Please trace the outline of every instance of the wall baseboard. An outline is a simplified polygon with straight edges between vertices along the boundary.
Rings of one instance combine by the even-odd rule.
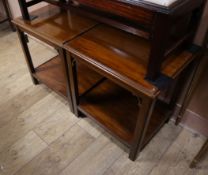
[[[205,118],[189,110],[187,110],[184,115],[182,119],[181,124],[182,126],[191,130],[197,133],[204,135],[206,137],[208,137],[208,119]],[[179,105],[176,110],[175,115],[173,117],[173,121],[176,117],[176,113],[177,115],[180,108]]]

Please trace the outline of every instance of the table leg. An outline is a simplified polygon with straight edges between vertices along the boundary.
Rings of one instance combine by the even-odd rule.
[[[30,16],[28,11],[27,4],[26,0],[18,0],[20,7],[20,11],[21,9],[22,16],[24,20],[30,20]]]
[[[70,86],[72,99],[73,108],[74,114],[78,117],[79,117],[78,108],[79,95],[78,88],[77,72],[77,68],[76,61],[71,57],[70,52],[69,54],[67,51],[66,56],[67,59],[66,59],[68,67],[69,79]]]
[[[69,71],[67,63],[66,51],[62,48],[58,48],[58,52],[61,59],[62,64],[64,72],[63,73],[65,77],[66,81],[67,95],[68,100],[70,109],[72,113],[73,112],[74,113],[73,101],[72,98],[70,84]]]
[[[202,147],[198,154],[196,156],[193,160],[190,165],[190,168],[192,168],[196,167],[196,165],[205,154],[208,150],[208,138],[205,143]]]
[[[11,13],[9,9],[9,5],[7,0],[3,0],[2,3],[3,1],[3,5],[8,19],[10,27],[11,27],[12,31],[15,31],[15,28],[11,21],[12,20]]]
[[[32,75],[35,73],[35,69],[33,64],[30,52],[28,47],[26,35],[25,36],[24,32],[17,28],[17,32],[22,48],[25,58],[27,64],[31,77],[32,80],[35,85],[39,84],[38,80]]]
[[[184,114],[188,106],[193,93],[196,87],[200,74],[200,67],[199,69],[200,61],[202,59],[200,59],[196,61],[193,69],[190,76],[189,77],[189,78],[186,90],[185,89],[185,93],[182,99],[182,105],[180,109],[179,113],[176,119],[176,125],[178,125],[181,121]]]
[[[141,100],[138,97],[139,101],[139,112],[136,127],[134,134],[134,136],[130,150],[129,158],[133,161],[136,159],[137,155],[137,153],[141,151],[142,147],[142,146],[146,132],[151,116],[155,106],[156,99],[152,99],[148,97]]]

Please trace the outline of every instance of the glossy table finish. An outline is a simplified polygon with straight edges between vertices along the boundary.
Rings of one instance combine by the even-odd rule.
[[[30,34],[40,37],[46,41],[50,41],[50,44],[54,44],[60,46],[62,46],[65,42],[70,40],[85,32],[96,25],[97,24],[95,21],[91,20],[88,18],[78,15],[76,12],[72,11],[60,11],[60,8],[59,8],[55,6],[49,5],[47,6],[35,11],[36,12],[31,13],[31,15],[36,17],[34,20],[30,21],[20,18],[13,20],[14,24],[23,29]]]
[[[115,28],[102,24],[100,24],[77,38],[65,44],[64,48],[68,51],[67,56],[67,64],[69,65],[71,86],[75,115],[79,116],[80,113],[94,120],[119,140],[130,148],[129,159],[135,160],[137,153],[141,151],[144,147],[158,131],[170,117],[173,111],[180,89],[183,85],[183,83],[180,84],[178,80],[182,80],[182,72],[186,70],[189,65],[200,55],[200,52],[189,50],[182,48],[178,49],[167,57],[162,66],[162,75],[154,81],[150,81],[146,79],[146,74],[151,45],[149,41]],[[79,70],[76,65],[81,62],[103,76],[107,78],[107,80],[99,84],[82,97],[77,90],[79,86],[77,79],[77,74]],[[179,84],[177,86],[173,85],[175,81]]]
[[[149,96],[156,96],[159,92],[157,87],[145,79],[145,77],[147,70],[148,61],[148,57],[150,53],[150,43],[146,40],[135,36],[114,28],[110,27],[106,25],[99,25],[88,32],[73,40],[67,44],[65,44],[64,48],[74,54],[82,58],[82,62],[83,61],[98,67],[108,74],[117,79],[128,86],[134,91],[142,92]],[[186,51],[180,51],[176,52],[168,56],[162,67],[162,73],[166,76],[171,79],[175,79],[183,70],[197,55],[185,50]]]
[[[105,25],[100,25],[85,34],[74,40],[65,45],[64,48],[74,54],[82,57],[84,61],[94,65],[105,71],[106,73],[111,75],[125,84],[129,86],[133,89],[137,91],[143,91],[151,96],[158,94],[158,89],[149,82],[145,80],[146,67],[148,54],[149,54],[149,45],[147,41],[143,39],[134,36],[120,30],[115,29]]]
[[[41,81],[52,89],[67,97],[72,111],[77,117],[84,116],[90,117],[99,123],[100,125],[130,148],[129,158],[134,161],[137,155],[165,123],[169,118],[178,95],[177,88],[172,90],[174,94],[169,101],[162,100],[158,99],[161,92],[170,85],[170,81],[178,78],[181,73],[197,55],[193,52],[187,51],[178,47],[184,40],[167,50],[161,49],[160,37],[163,36],[166,41],[161,43],[164,47],[168,37],[163,35],[163,29],[159,31],[160,26],[155,32],[156,36],[155,41],[156,47],[153,48],[152,41],[103,24],[99,24],[87,18],[85,18],[78,8],[61,5],[68,5],[62,1],[52,1],[61,7],[69,9],[69,11],[50,6],[44,8],[36,11],[33,15],[40,17],[33,20],[23,20],[20,18],[15,21],[26,57],[28,66],[35,83]],[[78,0],[102,8],[106,2],[115,4],[105,5],[105,10],[109,12],[117,12],[130,18],[135,15],[135,19],[139,20],[144,23],[151,23],[152,19],[152,10],[141,8],[137,4],[132,6],[122,1],[113,0],[95,2],[95,0]],[[39,39],[53,46],[58,50],[59,56],[52,59],[37,68],[34,68],[28,49],[24,32],[28,33]],[[147,79],[148,71],[156,72],[150,66],[151,61],[154,61],[160,73],[154,80]],[[128,16],[129,8],[128,7],[134,11]],[[115,3],[119,3],[119,9],[116,9]],[[30,5],[40,1],[30,1]],[[162,17],[157,25],[164,21]],[[138,14],[133,10],[138,10]],[[157,52],[152,52],[152,49]]]
[[[14,20],[13,22],[16,26],[19,37],[28,67],[34,84],[42,83],[68,100],[72,111],[73,111],[72,107],[71,92],[70,93],[67,71],[67,66],[62,54],[63,47],[64,43],[73,39],[97,25],[95,21],[91,20],[88,18],[81,16],[74,12],[70,11],[63,11],[59,8],[55,6],[49,5],[30,13],[35,17],[33,20],[25,20],[20,17]],[[34,67],[32,57],[29,50],[28,46],[28,42],[26,33],[46,43],[53,47],[58,51],[58,55],[56,57],[52,58],[38,67]],[[80,71],[80,74],[86,75],[88,78],[80,78],[80,92],[81,94],[88,90],[91,86],[102,78],[90,70],[84,67],[79,70],[84,70],[85,72]]]
[[[148,59],[148,64],[146,73],[146,77],[150,80],[154,80],[157,79],[161,72],[162,65],[167,55],[171,54],[179,47],[186,43],[190,44],[196,30],[196,26],[198,25],[201,9],[202,11],[202,6],[205,0],[185,0],[187,1],[178,0],[167,7],[163,5],[158,5],[158,3],[154,3],[142,0],[72,0],[68,1],[62,0],[32,0],[28,2],[25,0],[19,0],[19,2],[24,19],[30,20],[31,18],[27,8],[43,1],[47,2],[66,10],[73,11],[72,9],[81,14],[102,23],[104,23],[123,30],[146,39],[150,42],[150,53]],[[157,0],[150,0],[155,2]],[[169,2],[170,0],[164,1]]]

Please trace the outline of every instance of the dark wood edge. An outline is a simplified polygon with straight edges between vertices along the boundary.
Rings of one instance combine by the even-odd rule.
[[[47,85],[47,83],[46,83],[39,78],[36,74],[37,73],[33,73],[32,76],[38,80],[38,82],[44,85],[48,88],[53,91],[66,100],[68,100],[66,96],[65,96],[54,88]]]
[[[84,96],[88,93],[94,89],[106,80],[108,80],[104,77],[99,80],[93,85],[89,88],[90,89],[84,90],[86,91],[81,94],[79,94],[79,98],[83,97]]]
[[[100,126],[106,130],[104,131],[106,131],[121,142],[122,143],[129,148],[130,148],[131,144],[122,139],[115,134],[111,131],[105,126],[103,125],[99,122],[92,116],[84,110],[78,105],[78,109],[80,112],[94,121]]]
[[[201,160],[199,159],[203,159],[202,158],[206,153],[208,150],[208,139],[207,139],[198,153],[193,160],[190,165],[190,168],[194,168],[198,165],[196,164]]]
[[[85,64],[89,67],[100,73],[104,76],[116,82],[121,86],[125,88],[130,90],[135,93],[139,93],[141,97],[142,96],[149,96],[150,98],[154,98],[158,96],[160,92],[156,86],[154,90],[155,91],[150,91],[141,86],[137,83],[134,82],[128,78],[122,75],[117,72],[111,70],[107,67],[86,56],[67,46],[67,48],[65,45],[65,49],[71,53],[72,53],[73,57],[74,57]],[[90,60],[90,63],[87,61]]]
[[[72,98],[72,94],[70,86],[69,69],[68,71],[67,60],[66,53],[64,49],[60,47],[58,50],[60,59],[61,59],[63,70],[65,72],[63,72],[66,82],[66,86],[67,90],[66,88],[67,94],[67,98],[71,112],[74,113],[73,102]]]
[[[151,135],[147,140],[144,140],[146,141],[142,143],[141,151],[151,140],[160,130],[165,124],[168,120],[169,122],[169,120],[171,116],[171,115],[167,114],[163,121],[161,123],[158,127]],[[172,112],[170,113],[172,114]]]
[[[17,27],[17,31],[18,37],[22,48],[23,54],[24,52],[24,57],[27,64],[28,69],[30,73],[30,75],[34,85],[35,85],[39,84],[38,80],[32,75],[35,73],[35,70],[32,59],[29,48],[28,49],[28,44],[27,39],[24,32],[22,31],[18,28]]]
[[[133,162],[136,158],[138,153],[141,151],[144,140],[152,114],[156,103],[157,98],[152,99],[145,97],[140,101],[139,99],[138,107],[140,108],[140,109],[138,113],[138,117],[137,119],[136,126],[133,137],[132,143],[130,149],[129,157]],[[140,98],[142,97],[137,97]]]
[[[183,65],[176,73],[177,74],[175,74],[170,78],[175,79],[183,72],[183,71],[186,67],[192,63],[195,59],[201,59],[201,58],[203,54],[204,53],[200,52],[196,55],[192,55],[191,59],[190,59],[186,62],[187,63]]]
[[[150,38],[150,31],[149,31],[136,23],[132,21],[127,20],[124,18],[123,17],[119,18],[118,16],[110,15],[107,13],[103,13],[98,10],[92,9],[94,8],[86,7],[81,5],[78,7],[71,6],[66,9],[74,10],[81,15],[88,16],[88,17],[97,21],[111,26],[122,30],[135,35],[149,40]],[[112,16],[117,17],[116,19],[112,18]],[[123,22],[124,21],[125,19],[125,22]],[[118,18],[120,19],[117,19]],[[121,21],[122,19],[122,22]]]
[[[49,37],[46,37],[45,35],[38,33],[37,33],[33,30],[28,27],[27,28],[23,25],[20,24],[14,20],[12,21],[13,23],[16,27],[17,28],[22,31],[23,31],[28,34],[42,41],[55,48],[62,47],[63,45],[63,43],[54,40]]]

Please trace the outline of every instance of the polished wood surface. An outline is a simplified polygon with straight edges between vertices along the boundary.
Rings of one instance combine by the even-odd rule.
[[[64,97],[67,97],[67,84],[66,79],[64,75],[63,65],[62,64],[60,56],[56,56],[43,64],[35,68],[35,73],[33,73],[33,76],[38,79],[39,82],[41,82],[56,92]],[[79,70],[78,74],[79,84],[79,93],[82,94],[86,91],[91,88],[91,86],[101,79],[102,77],[93,71],[82,64],[79,64]]]
[[[67,96],[67,90],[66,88],[67,84],[66,80],[64,76],[63,67],[59,56],[56,56],[43,64],[36,68],[35,69],[35,73],[32,75],[35,77],[41,82],[53,90],[65,97]]]
[[[144,8],[137,6],[129,5],[129,2],[123,3],[121,1],[109,0],[99,0],[99,4],[97,0],[74,0],[74,3],[77,3],[95,8],[105,12],[117,15],[133,20],[142,24],[149,27],[153,20],[154,14],[150,11]]]
[[[132,88],[141,90],[141,88],[146,89],[151,95],[157,94],[157,88],[150,83],[148,81],[144,80],[146,71],[145,67],[147,63],[148,55],[149,51],[148,42],[145,40],[128,34],[122,31],[103,25],[97,27],[69,43],[64,46],[65,49],[76,55],[80,56],[86,62],[88,62],[100,67],[102,69],[128,84],[132,83]]]
[[[65,49],[81,57],[83,61],[98,66],[105,71],[129,85],[134,89],[140,90],[142,89],[152,95],[157,94],[158,90],[154,85],[146,80],[145,77],[147,70],[148,58],[150,51],[150,45],[148,41],[139,37],[135,37],[135,36],[114,28],[104,25],[99,25],[88,32],[84,34],[65,45]],[[163,64],[162,69],[162,73],[172,79],[176,78],[180,73],[197,55],[192,53],[188,51],[177,51],[168,57]]]
[[[73,11],[60,11],[60,8],[59,8],[55,6],[49,5],[31,13],[31,15],[36,17],[35,19],[30,21],[28,20],[23,20],[21,17],[13,20],[13,23],[26,32],[39,38],[45,41],[46,42],[51,42],[48,44],[55,44],[59,46],[61,46],[67,41],[68,41],[85,32],[96,25],[97,24],[95,21],[88,19],[90,18],[83,17],[77,14]]]
[[[47,85],[54,90],[68,97],[72,111],[77,117],[84,115],[92,118],[108,131],[130,147],[129,159],[133,160],[137,159],[137,155],[148,142],[151,139],[170,117],[172,106],[175,105],[175,97],[168,103],[163,103],[157,99],[163,87],[168,87],[170,81],[177,79],[180,74],[197,55],[193,54],[199,52],[190,52],[181,47],[192,35],[193,30],[187,31],[188,35],[183,36],[187,29],[188,22],[183,25],[184,19],[192,20],[192,10],[197,7],[198,3],[193,4],[193,7],[188,8],[189,14],[180,20],[174,17],[170,18],[169,14],[158,14],[153,18],[152,9],[141,7],[136,5],[130,6],[122,2],[108,0],[109,4],[105,8],[106,12],[128,19],[138,23],[142,24],[141,28],[146,30],[149,26],[149,38],[136,36],[121,30],[102,24],[96,22],[83,16],[82,10],[87,10],[75,4],[66,6],[61,9],[51,6],[45,7],[33,14],[41,16],[32,20],[31,15],[29,20],[16,19],[14,23],[18,26],[18,30],[22,30],[57,48],[61,62],[56,62],[58,57],[47,62],[32,71],[32,76],[43,81]],[[80,2],[93,6],[98,10],[103,10],[106,1],[100,1],[100,4],[96,4],[94,0],[80,0]],[[56,1],[58,6],[67,5],[65,1]],[[33,5],[41,1],[30,1],[28,5]],[[178,36],[172,35],[174,30]],[[22,39],[26,42],[26,39],[23,35]],[[63,80],[59,79],[62,73]],[[128,13],[130,8],[133,13]],[[116,3],[119,8],[116,10]],[[157,11],[154,13],[164,13]],[[81,68],[83,64],[86,68]],[[47,0],[48,3],[53,1]],[[164,28],[163,24],[168,27]],[[187,2],[195,2],[191,0]],[[124,22],[128,22],[124,18]]]
[[[85,95],[80,98],[80,102],[77,108],[86,115],[93,119],[103,126],[108,131],[123,141],[129,146],[131,145],[137,121],[137,116],[139,109],[137,98],[128,91],[122,88],[110,81],[106,80],[91,91]],[[151,137],[153,137],[157,130],[161,127],[161,123],[168,118],[165,114],[165,106],[162,107],[159,103],[156,107],[153,115],[151,118],[144,141],[143,146],[149,141]]]
[[[196,59],[200,59],[201,55],[202,55],[202,51],[199,50],[198,52],[194,53],[188,50],[186,50],[180,51],[182,50],[178,51],[169,56],[167,60],[163,62],[161,73],[162,73],[167,76],[173,79],[180,75],[183,71],[192,61]]]
[[[113,133],[120,138],[130,144],[132,140],[133,135],[136,124],[138,110],[137,102],[137,98],[135,97],[129,92],[121,88],[115,84],[108,80],[99,85],[87,94],[80,98],[79,110],[85,114],[89,115]]]
[[[67,66],[66,66],[62,55],[60,55],[62,51],[62,47],[64,43],[76,37],[94,27],[97,23],[90,19],[79,15],[74,12],[70,11],[62,11],[59,7],[48,5],[33,12],[33,20],[26,20],[19,17],[12,22],[16,25],[19,36],[28,67],[34,84],[38,84],[39,81],[47,85],[47,86],[61,95],[67,98],[72,110],[72,105],[68,79],[67,74]],[[55,48],[58,52],[59,56],[49,61],[42,65],[37,68],[34,67],[32,57],[29,50],[28,46],[28,42],[26,33],[29,34],[38,39]],[[85,85],[89,85],[89,83],[84,83]],[[81,89],[84,90],[84,87]],[[61,60],[59,63],[59,59]]]
[[[191,44],[192,41],[197,28],[196,27],[199,22],[199,18],[201,14],[203,3],[206,2],[202,0],[198,1],[192,0],[182,1],[178,1],[172,6],[168,7],[164,7],[143,1],[112,0],[103,1],[91,0],[73,0],[77,7],[89,12],[88,15],[93,18],[104,23],[108,24],[149,40],[150,42],[150,54],[148,60],[148,64],[147,68],[146,77],[151,80],[157,79],[160,75],[163,62],[167,57],[167,55],[175,51],[176,49],[184,44]],[[86,9],[89,7],[91,9]]]
[[[58,6],[62,9],[73,11],[74,10],[78,13],[91,18],[99,22],[104,23],[123,30],[144,38],[150,41],[150,54],[148,59],[148,63],[146,77],[151,80],[155,80],[160,74],[163,61],[167,58],[166,56],[172,53],[180,46],[191,43],[197,28],[202,9],[203,4],[206,0],[200,0],[196,1],[194,0],[178,1],[168,8],[143,1],[112,0],[108,0],[106,1],[102,0],[98,2],[97,0],[74,0],[70,1],[60,0],[56,1],[50,0],[44,0],[48,3]],[[31,20],[32,18],[28,11],[28,7],[32,6],[43,1],[43,0],[33,0],[29,2],[19,0],[20,5],[23,18],[26,20]]]
[[[87,92],[87,91],[91,89],[93,85],[94,85],[103,79],[103,77],[85,65],[81,63],[79,63],[77,67],[78,73],[77,71],[78,79],[78,88],[80,96],[81,96]]]
[[[17,36],[9,30],[1,30],[0,35],[7,36],[0,39],[0,44],[2,48],[8,48],[1,50],[0,68],[1,75],[0,84],[0,98],[8,100],[0,100],[0,126],[0,136],[1,140],[0,145],[0,159],[3,169],[0,174],[32,175],[38,175],[42,174],[47,175],[71,175],[76,174],[93,175],[97,174],[102,175],[108,175],[113,173],[116,175],[137,174],[142,175],[162,175],[167,173],[181,175],[181,165],[183,165],[182,171],[185,174],[207,175],[207,157],[203,165],[199,164],[200,168],[192,169],[189,168],[189,163],[205,141],[201,135],[197,136],[190,131],[180,127],[175,126],[173,122],[166,124],[142,152],[142,153],[134,163],[127,158],[126,148],[110,136],[94,122],[87,118],[83,119],[77,119],[70,111],[65,101],[53,92],[48,90],[42,86],[33,86],[24,60]],[[33,47],[36,51],[33,56],[38,57],[38,63],[43,61],[39,54],[42,50],[42,46],[34,40]],[[50,56],[47,52],[51,50],[46,48],[45,52]]]
[[[183,48],[178,49],[167,57],[162,68],[164,75],[154,81],[150,81],[146,79],[146,75],[148,63],[148,58],[150,51],[150,44],[147,40],[103,24],[100,24],[95,27],[84,34],[65,44],[64,47],[67,51],[67,59],[73,103],[74,107],[75,115],[80,116],[80,112],[86,116],[92,118],[113,135],[130,147],[129,159],[136,160],[137,154],[169,119],[173,111],[179,92],[183,85],[182,83],[175,86],[174,83],[180,83],[181,73],[186,70],[190,63],[197,58],[201,54],[196,50],[187,50]],[[78,91],[79,84],[77,74],[79,68],[75,65],[80,63],[84,64],[98,73],[108,79],[96,85],[81,97]],[[162,89],[172,94],[168,94],[169,101],[162,102],[158,99]],[[166,88],[171,87],[170,91]],[[112,81],[111,84],[107,82]]]

